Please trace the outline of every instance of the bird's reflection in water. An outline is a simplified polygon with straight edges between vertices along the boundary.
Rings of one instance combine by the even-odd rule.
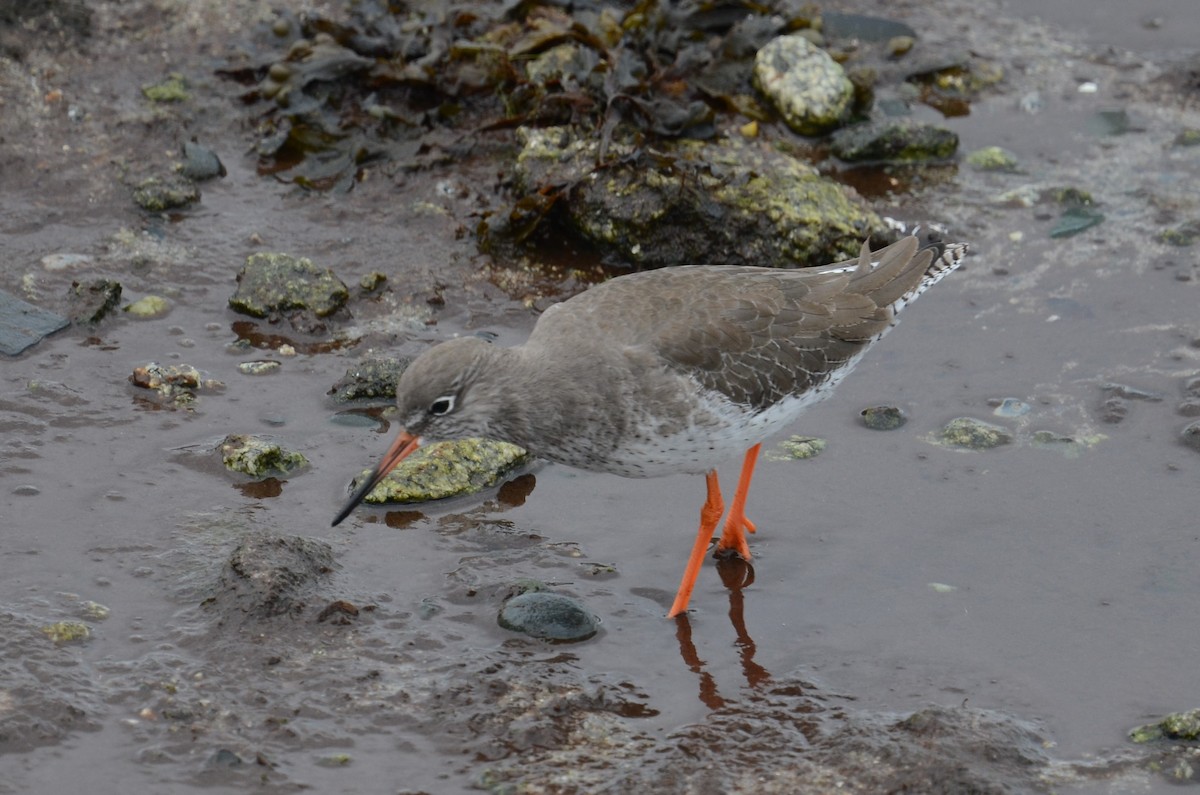
[[[729,591],[729,617],[734,630],[743,675],[748,686],[757,690],[771,681],[771,675],[766,669],[755,661],[756,646],[745,625],[744,612],[744,589],[754,583],[754,569],[750,563],[737,557],[728,557],[717,560],[717,569],[723,583]],[[688,615],[684,613],[676,617],[676,636],[679,643],[681,656],[687,668],[699,677],[699,699],[708,707],[715,710],[725,706],[728,701],[719,694],[715,678],[705,668],[692,639],[692,631]]]

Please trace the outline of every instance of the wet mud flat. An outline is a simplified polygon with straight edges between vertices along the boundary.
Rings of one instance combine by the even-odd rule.
[[[942,54],[952,68],[908,98],[918,117],[958,136],[956,155],[919,166],[842,161],[766,112],[757,134],[859,192],[846,212],[938,223],[973,247],[967,266],[923,298],[827,402],[811,409],[793,431],[826,441],[818,456],[799,460],[775,439],[753,485],[753,567],[708,564],[685,618],[664,620],[702,495],[696,478],[632,481],[530,463],[480,493],[431,504],[362,508],[335,530],[328,526],[352,478],[379,456],[394,431],[379,399],[337,404],[328,391],[368,356],[410,356],[452,334],[485,332],[504,345],[522,340],[543,307],[623,267],[621,235],[582,243],[553,233],[563,213],[587,230],[590,210],[536,199],[547,182],[577,178],[513,165],[530,147],[511,129],[477,132],[400,118],[390,154],[357,160],[353,146],[291,152],[283,115],[246,95],[301,63],[325,70],[311,86],[361,70],[361,44],[288,61],[306,17],[350,22],[342,7],[196,2],[183,9],[151,3],[47,4],[0,18],[0,290],[74,322],[1,364],[0,792],[64,792],[103,781],[113,789],[392,792],[889,792],[1155,792],[1196,780],[1195,744],[1184,726],[1136,744],[1128,732],[1194,706],[1198,453],[1190,436],[1200,365],[1198,204],[1200,104],[1195,54],[1165,46],[1124,50],[1101,28],[1075,32],[1012,13],[1004,4],[899,4],[886,15],[918,33],[911,58]],[[248,257],[266,251],[306,258],[348,287],[341,308],[261,319],[229,308]],[[503,628],[496,620],[507,599],[532,587],[572,598],[600,622],[589,640],[557,645]],[[652,134],[739,130],[754,120],[732,88],[698,109],[638,115]],[[267,438],[307,461],[286,472],[230,473],[221,452],[235,435]],[[424,113],[486,114],[484,99],[436,104],[442,84],[399,77],[390,82],[425,97]],[[225,175],[174,184],[187,142],[219,154]],[[511,35],[543,35],[530,56],[587,38],[551,14]],[[853,52],[895,46],[877,61],[876,101],[886,100],[907,55],[896,36]],[[691,171],[686,141],[656,159],[704,187],[710,171],[735,184],[723,159]],[[901,409],[908,421],[889,432],[865,428],[860,412],[883,404]],[[558,83],[551,100],[514,98],[529,114],[581,99]],[[1000,428],[966,438],[959,417]],[[356,145],[372,153],[390,138],[365,136]],[[1012,160],[968,157],[991,146]]]

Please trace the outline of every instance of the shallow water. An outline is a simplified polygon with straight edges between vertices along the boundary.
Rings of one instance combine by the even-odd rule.
[[[1114,4],[1038,3],[1037,10],[1014,1],[895,10],[935,40],[954,39],[1006,64],[1007,82],[948,124],[962,136],[962,151],[996,143],[1017,152],[1026,174],[986,175],[962,167],[954,183],[895,200],[889,212],[910,221],[936,217],[973,246],[966,268],[926,294],[826,403],[811,408],[792,431],[830,440],[815,460],[761,462],[750,497],[754,584],[730,592],[711,563],[703,570],[686,623],[664,620],[703,502],[701,478],[630,480],[548,466],[526,473],[522,489],[420,509],[361,509],[335,530],[328,526],[353,476],[379,458],[390,436],[334,423],[326,391],[367,344],[409,353],[456,332],[484,328],[515,344],[536,317],[483,275],[468,229],[492,175],[486,158],[396,183],[377,173],[348,195],[304,196],[254,173],[232,87],[216,84],[192,122],[222,154],[230,175],[205,187],[202,205],[166,222],[144,217],[128,201],[113,163],[165,158],[183,130],[141,117],[134,95],[163,68],[152,47],[123,60],[117,10],[105,7],[91,58],[36,75],[92,111],[81,127],[42,112],[44,87],[3,75],[7,109],[43,138],[18,138],[0,197],[1,288],[51,306],[74,278],[119,277],[129,299],[158,292],[175,303],[166,319],[140,322],[123,318],[57,335],[0,367],[2,649],[0,792],[62,792],[103,780],[108,789],[459,792],[517,768],[583,776],[549,791],[595,791],[594,781],[657,781],[660,791],[687,791],[655,767],[691,758],[783,781],[764,755],[798,767],[819,731],[785,726],[778,713],[813,709],[813,725],[831,725],[850,712],[865,727],[933,705],[993,712],[1036,728],[1051,759],[1109,761],[1131,751],[1127,729],[1195,703],[1199,454],[1179,444],[1181,382],[1200,373],[1200,278],[1196,250],[1157,243],[1159,229],[1197,214],[1200,150],[1170,146],[1180,128],[1200,126],[1196,101],[1163,87],[1180,47],[1200,39],[1200,17],[1164,2],[1164,27],[1147,31]],[[241,376],[234,365],[264,352],[229,350],[245,320],[224,306],[245,255],[265,248],[309,256],[352,285],[373,269],[388,273],[391,292],[352,306],[363,345],[289,357],[275,375]],[[327,541],[337,561],[291,620],[243,614],[224,567],[232,548],[256,533]],[[507,586],[529,576],[582,599],[603,621],[601,634],[582,645],[550,646],[505,632],[494,620]],[[261,492],[229,477],[205,450],[232,432],[272,433],[309,457],[311,469]],[[993,197],[1021,186],[1075,185],[1095,194],[1107,221],[1074,239],[1050,240],[1056,207],[1003,207]],[[135,365],[186,362],[227,383],[224,392],[201,394],[193,412],[168,409],[126,380]],[[1017,444],[987,452],[952,451],[929,441],[941,424],[967,414],[1016,430]],[[1164,392],[1162,402],[1131,401],[1123,423],[1100,421],[1105,382]],[[1061,784],[1060,791],[1167,791],[1155,778],[1112,775]],[[1135,115],[1140,130],[1108,139],[1086,132],[1088,118],[1114,106]],[[884,402],[904,407],[909,424],[886,434],[863,428],[857,412]],[[157,36],[230,25],[221,12],[200,4],[196,22],[146,23]],[[90,624],[90,640],[55,647],[39,628],[69,618]],[[1040,429],[1094,442],[1070,455],[1029,443]],[[93,257],[76,272],[46,272],[40,258],[69,251]],[[346,625],[313,617],[336,598],[365,609]],[[998,420],[989,401],[1013,396],[1031,405],[1028,415]],[[205,48],[181,48],[198,75],[218,66]],[[1038,92],[1040,112],[1019,111],[1019,98]],[[1036,780],[991,778],[1022,792]],[[91,600],[111,611],[102,621],[80,603]],[[245,2],[238,10],[267,17],[268,8]],[[726,749],[707,730],[730,732]],[[440,289],[445,307],[424,301]]]

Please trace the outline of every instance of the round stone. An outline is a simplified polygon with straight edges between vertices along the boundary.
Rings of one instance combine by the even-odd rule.
[[[498,624],[506,629],[539,638],[561,642],[578,642],[592,637],[598,631],[598,619],[584,608],[579,601],[562,595],[544,592],[526,592],[513,597],[505,602],[498,616]]]

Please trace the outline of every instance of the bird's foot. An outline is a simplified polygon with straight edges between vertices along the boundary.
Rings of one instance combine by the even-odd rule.
[[[723,558],[738,556],[744,560],[749,561],[751,557],[746,534],[756,532],[756,525],[744,516],[731,514],[726,520],[722,535],[716,546],[714,557]]]

